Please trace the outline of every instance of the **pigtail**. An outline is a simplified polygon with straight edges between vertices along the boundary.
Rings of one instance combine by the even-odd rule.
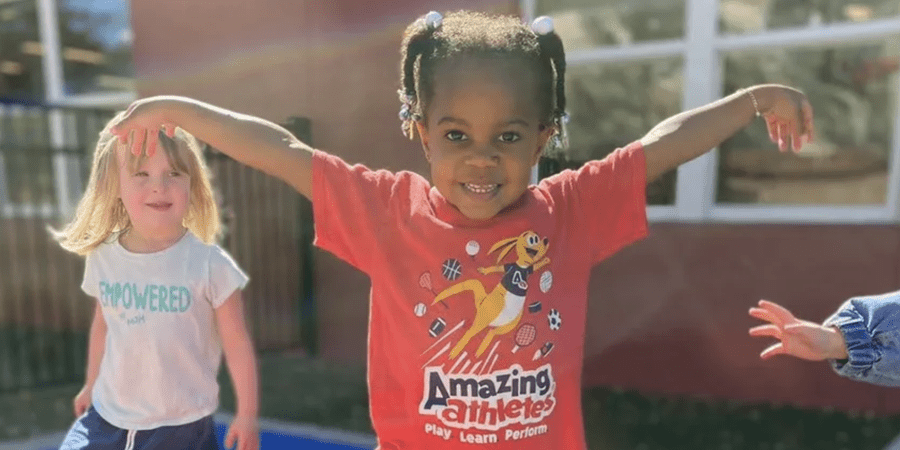
[[[440,26],[442,22],[442,16],[434,10],[412,23],[407,29],[401,47],[401,87],[398,92],[402,106],[399,113],[402,133],[410,139],[414,139],[415,122],[422,119],[423,114],[417,88],[417,76],[421,66],[421,57],[430,54],[434,49],[433,34]]]
[[[532,23],[532,30],[536,35],[542,58],[546,59],[553,72],[554,86],[553,85],[555,104],[551,116],[552,124],[558,129],[552,140],[553,147],[559,151],[568,147],[568,138],[566,128],[569,118],[566,109],[565,79],[566,63],[564,47],[561,39],[554,29],[552,19],[547,16],[541,16]]]

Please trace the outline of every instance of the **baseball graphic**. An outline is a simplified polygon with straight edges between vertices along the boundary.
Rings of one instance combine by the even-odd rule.
[[[466,252],[469,256],[473,257],[479,253],[480,248],[480,244],[476,241],[472,240],[467,243],[466,248]]]
[[[426,304],[420,302],[415,305],[414,310],[414,314],[418,317],[423,317],[427,310]]]

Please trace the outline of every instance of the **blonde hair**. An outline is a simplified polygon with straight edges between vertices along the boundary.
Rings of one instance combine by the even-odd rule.
[[[118,154],[127,155],[129,167],[136,170],[148,158],[143,150],[139,157],[123,147],[109,129],[124,115],[120,113],[111,120],[100,133],[94,154],[89,180],[85,192],[76,209],[74,217],[61,231],[50,230],[64,249],[85,256],[115,234],[131,228],[131,221],[119,196],[119,179]],[[164,151],[173,168],[190,176],[190,203],[182,225],[208,245],[213,243],[220,229],[220,219],[210,179],[211,175],[202,155],[200,143],[191,135],[178,127],[171,139],[161,130],[157,151]]]

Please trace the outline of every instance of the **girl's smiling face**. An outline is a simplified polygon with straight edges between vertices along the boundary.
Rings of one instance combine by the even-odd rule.
[[[521,60],[470,56],[454,58],[440,63],[436,68],[433,82],[434,90],[428,101],[424,120],[417,125],[425,153],[431,165],[432,182],[441,194],[467,218],[478,220],[490,219],[519,199],[529,185],[533,166],[538,162],[541,152],[554,129],[543,124],[536,99],[536,78]]]
[[[118,151],[120,196],[135,231],[146,239],[164,240],[179,236],[184,231],[183,222],[190,204],[190,175],[184,170],[179,170],[173,166],[167,151],[156,151],[152,157],[143,156],[135,162],[123,144]]]

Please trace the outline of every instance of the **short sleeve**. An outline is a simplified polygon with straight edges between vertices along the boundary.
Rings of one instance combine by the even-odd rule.
[[[81,286],[82,291],[92,297],[99,298],[100,293],[99,290],[99,283],[96,265],[97,267],[96,260],[97,256],[95,252],[90,252],[85,259],[85,266],[83,280]]]
[[[578,236],[583,236],[584,240],[578,243],[582,248],[588,248],[591,263],[596,263],[609,257],[628,245],[645,237],[648,232],[646,212],[646,164],[642,145],[638,141],[616,150],[602,160],[588,162],[577,170],[568,170],[543,180],[541,185],[554,199],[554,203],[561,206],[566,222],[570,224]]]
[[[208,288],[209,296],[209,300],[214,308],[218,308],[228,297],[238,289],[243,289],[249,280],[248,276],[244,273],[230,255],[223,249],[217,246],[212,246],[210,251],[209,262],[209,283]]]
[[[361,165],[349,165],[338,157],[317,150],[314,154],[313,165],[313,210],[315,225],[315,245],[329,252],[368,274],[373,254],[377,253],[376,245],[390,239],[390,231],[397,227],[392,215],[391,204],[392,198],[404,198],[404,191],[408,193],[408,184],[401,180],[409,179],[385,170],[373,171]]]

